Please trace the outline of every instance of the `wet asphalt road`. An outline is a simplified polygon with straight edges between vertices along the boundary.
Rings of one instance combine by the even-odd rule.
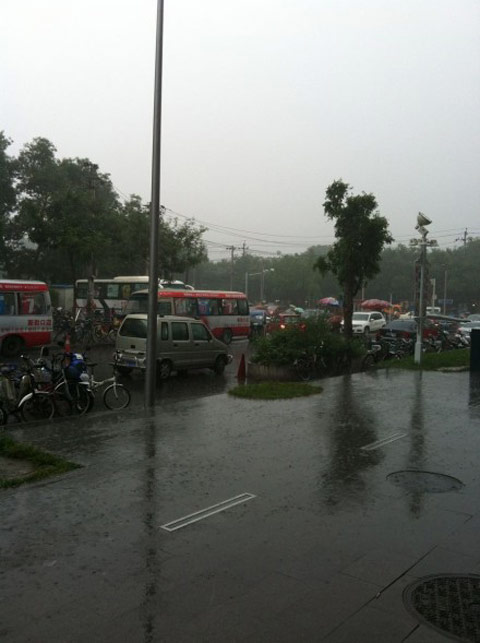
[[[192,370],[181,376],[174,372],[167,381],[157,380],[157,397],[158,401],[165,399],[180,399],[201,397],[223,393],[232,387],[236,385],[238,368],[242,355],[247,359],[249,352],[249,340],[236,340],[229,345],[228,350],[233,357],[232,363],[227,366],[223,375],[219,376],[208,369]],[[112,368],[110,363],[114,352],[114,346],[108,345],[94,345],[87,353],[88,361],[98,363],[94,370],[95,380],[101,380],[112,376]],[[131,406],[143,406],[145,381],[143,373],[137,372],[125,376],[119,375],[118,380],[128,388],[132,395]],[[32,349],[27,354],[32,358],[39,357],[39,349]],[[96,403],[95,410],[102,410],[100,397]],[[21,359],[17,359],[7,361],[20,363]],[[74,345],[71,350],[79,350]]]
[[[153,415],[134,407],[121,414],[96,414],[86,419],[13,427],[12,436],[61,454],[85,466],[64,477],[0,493],[1,564],[0,571],[0,637],[9,643],[46,641],[210,642],[242,641],[267,643],[292,641],[437,643],[449,640],[407,612],[401,594],[409,583],[430,574],[480,574],[480,491],[480,381],[468,373],[416,373],[385,370],[322,380],[323,394],[309,398],[271,402],[233,399],[222,394],[184,399],[161,399]],[[163,529],[164,524],[243,493],[251,493],[255,498],[171,533]],[[406,469],[430,472],[419,483],[401,486],[390,476]],[[438,493],[438,478],[447,482],[450,475],[462,483]]]

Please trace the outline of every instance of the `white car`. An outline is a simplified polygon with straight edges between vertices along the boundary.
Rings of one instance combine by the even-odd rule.
[[[471,331],[474,329],[480,329],[480,321],[473,320],[469,320],[467,321],[459,324],[458,331],[461,335],[470,337],[471,335]]]
[[[386,320],[383,314],[379,312],[354,312],[352,316],[352,330],[354,334],[367,334],[378,331],[386,325]],[[342,329],[344,324],[342,321]]]

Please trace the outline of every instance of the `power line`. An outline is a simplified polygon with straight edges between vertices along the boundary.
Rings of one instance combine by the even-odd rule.
[[[297,248],[306,249],[306,244],[294,240],[309,239],[308,247],[312,245],[320,245],[326,242],[332,242],[336,239],[334,235],[321,235],[317,236],[305,235],[292,235],[255,231],[220,225],[177,212],[165,206],[162,211],[170,218],[180,218],[207,226],[208,230],[231,237],[243,237],[244,241],[241,248],[244,255],[247,249],[253,254],[262,254],[276,256],[281,251],[273,252],[264,248],[246,247],[246,240],[255,241],[285,250],[287,248]],[[448,234],[440,234],[452,232],[458,234],[458,228],[451,228],[436,231],[432,230],[436,237],[448,239],[454,235]],[[453,245],[460,240],[464,245],[472,238],[467,236],[468,229],[464,230],[462,237],[456,238],[452,242],[440,244],[444,246]],[[210,250],[225,248],[224,243],[211,240],[202,239],[207,246],[212,246]],[[396,235],[392,233],[396,242],[401,243],[410,239],[412,235]],[[116,191],[126,199],[130,198],[115,186],[113,186]],[[471,230],[472,234],[480,234],[479,230]],[[292,241],[285,241],[290,238]]]

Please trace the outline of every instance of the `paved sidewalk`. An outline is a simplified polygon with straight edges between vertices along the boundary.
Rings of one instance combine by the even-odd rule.
[[[480,384],[467,373],[425,373],[381,371],[323,380],[324,393],[311,398],[272,402],[237,400],[222,394],[200,399],[163,403],[152,418],[135,409],[121,415],[102,414],[77,422],[11,429],[14,438],[29,441],[83,464],[84,468],[55,480],[1,492],[0,639],[12,643],[28,641],[130,641],[255,641],[399,642],[420,643],[452,640],[420,621],[405,608],[401,593],[409,584],[430,574],[480,574]],[[173,532],[166,531],[162,525],[243,493],[256,497]],[[452,476],[462,483],[459,488],[439,493],[442,485],[459,484],[441,476],[387,476],[408,469]],[[478,626],[478,611],[473,604],[471,619]]]

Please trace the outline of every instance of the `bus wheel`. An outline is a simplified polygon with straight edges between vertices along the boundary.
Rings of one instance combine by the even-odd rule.
[[[222,334],[222,341],[227,345],[231,343],[232,339],[232,331],[229,329],[225,329]]]
[[[172,365],[170,361],[168,360],[162,360],[157,366],[157,373],[160,380],[165,380],[169,377],[172,370]]]
[[[18,355],[21,351],[23,347],[24,343],[21,337],[15,336],[7,336],[2,343],[1,351],[5,357],[9,358]]]

